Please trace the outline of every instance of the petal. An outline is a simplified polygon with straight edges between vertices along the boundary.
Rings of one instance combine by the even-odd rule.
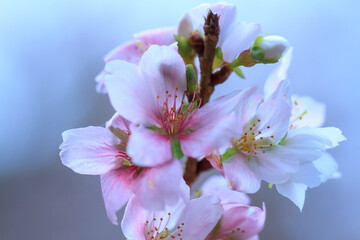
[[[166,205],[171,206],[176,204],[179,200],[180,197],[185,200],[189,199],[189,195],[190,195],[188,186],[185,183],[182,177],[182,167],[179,160],[174,160],[160,166],[149,168],[145,168],[136,179],[134,186],[134,191],[137,198],[139,198],[140,204],[145,208],[151,210],[163,210]]]
[[[251,237],[255,236],[263,229],[265,221],[266,216],[265,205],[263,205],[264,210],[257,207],[245,206],[237,206],[230,209],[224,212],[223,214],[219,231],[219,237],[228,237],[232,239],[247,239]]]
[[[264,87],[264,98],[267,99],[275,92],[280,82],[287,79],[287,75],[288,69],[290,65],[292,56],[293,48],[290,48],[281,58],[278,63],[274,64],[277,66],[275,68],[269,76],[266,81]]]
[[[187,240],[195,240],[204,239],[208,234],[215,226],[220,218],[222,213],[222,209],[219,203],[219,198],[212,196],[203,197],[191,200],[184,211],[180,222],[184,223],[182,228],[181,237]]]
[[[235,114],[238,120],[238,127],[241,133],[246,124],[248,124],[255,115],[259,104],[262,99],[262,95],[258,93],[258,91],[257,87],[252,87],[254,88],[249,88],[243,91],[243,97],[239,100],[235,109]]]
[[[308,187],[304,184],[299,183],[295,183],[291,181],[281,184],[277,184],[276,187],[278,192],[282,195],[288,198],[302,211],[302,209],[304,205],[305,197],[305,193]]]
[[[212,153],[208,155],[206,155],[206,159],[209,161],[213,168],[217,169],[223,176],[224,174],[224,172],[221,160],[221,155],[213,153]]]
[[[337,144],[338,140],[342,140],[343,137],[340,130],[336,128],[319,128],[315,129],[305,127],[297,129],[290,129],[285,139],[282,143],[282,146],[286,147],[288,150],[293,152],[295,156],[299,161],[304,162],[313,161],[319,158],[324,150]],[[334,139],[328,139],[332,137]]]
[[[203,156],[207,155],[213,152],[214,150],[231,146],[234,134],[234,128],[231,127],[236,124],[236,120],[233,115],[228,115],[228,116],[218,119],[219,122],[216,124],[205,126],[190,133],[181,136],[180,138],[181,148],[184,154],[191,157],[195,158],[199,158]]]
[[[138,33],[134,35],[134,40],[139,41],[141,41],[141,44],[146,51],[151,45],[170,45],[175,42],[174,34],[176,34],[176,27],[164,27],[166,28],[161,28],[148,30]]]
[[[312,98],[307,96],[302,96],[292,95],[291,98],[292,98],[293,106],[291,121],[293,128],[310,127],[314,128],[322,126],[325,121],[326,109],[325,104],[316,101]]]
[[[116,225],[118,224],[117,219],[116,212],[122,208],[130,198],[132,194],[132,185],[135,177],[137,173],[136,169],[122,168],[120,169],[111,171],[105,174],[101,175],[101,184],[102,192],[105,204],[105,206],[108,217],[112,223]]]
[[[139,126],[131,125],[130,127],[131,133],[128,144],[127,149],[128,155],[132,158],[132,162],[136,165],[145,167],[154,166],[165,163],[166,162],[172,160],[172,153],[170,141],[169,137],[161,134],[155,131],[147,129],[143,126]]]
[[[111,102],[116,111],[125,118],[135,123],[141,123],[150,125],[154,125],[157,121],[155,113],[157,113],[158,105],[156,95],[151,92],[154,87],[143,75],[140,69],[136,65],[123,61],[116,60],[107,63],[105,71],[108,73],[105,78],[105,83],[109,96]]]
[[[292,101],[290,91],[290,81],[288,80],[284,80],[280,82],[276,90],[269,96],[267,100],[282,100],[286,102],[289,106],[292,106]],[[292,109],[292,114],[294,113]]]
[[[308,162],[300,166],[299,170],[291,177],[291,181],[293,181],[295,183],[301,183],[306,185],[310,187],[315,187],[321,184],[320,173],[317,169],[314,164],[314,162]]]
[[[128,239],[132,239],[145,240],[146,238],[145,234],[146,234],[147,229],[145,224],[148,218],[149,212],[145,209],[141,207],[137,198],[131,198],[126,207],[123,218],[121,224],[122,231],[126,238]]]
[[[319,135],[325,137],[332,142],[325,147],[329,148],[333,148],[339,145],[339,142],[345,141],[346,139],[346,137],[342,135],[342,131],[340,129],[333,127],[327,127],[323,128],[315,128],[311,130],[308,131],[310,131],[317,135]]]
[[[260,154],[250,157],[250,160],[248,162],[249,168],[259,177],[269,183],[273,183],[277,184],[279,183],[283,183],[289,180],[293,173],[297,171],[299,167],[299,162],[295,157],[292,151],[280,146],[276,146],[266,151],[266,153]]]
[[[123,163],[116,157],[118,154],[118,150],[116,146],[119,141],[110,131],[102,127],[94,127],[90,126],[90,127],[67,130],[62,134],[63,138],[63,142],[60,146],[61,151],[60,153],[60,157],[64,165],[70,168],[77,173],[93,175],[103,174],[111,170],[116,169]]]
[[[261,130],[262,133],[258,135],[259,137],[268,138],[272,137],[274,142],[281,140],[285,135],[288,130],[289,126],[289,122],[291,110],[291,106],[281,99],[282,100],[269,100],[260,105],[257,111],[256,118],[261,120],[257,125],[257,129]]]
[[[322,183],[326,181],[331,178],[334,178],[337,173],[338,165],[334,158],[328,153],[324,152],[321,157],[314,161],[313,163],[316,168],[320,173],[320,178]]]
[[[106,127],[109,128],[117,128],[121,130],[125,130],[129,132],[130,132],[130,127],[131,122],[121,116],[120,114],[116,113],[115,113],[111,119],[106,123]]]
[[[211,196],[211,195],[219,197],[221,201],[222,206],[232,204],[249,205],[250,201],[249,197],[245,194],[240,192],[234,191],[230,188],[227,181],[224,177],[219,175],[215,175],[208,178],[204,183],[201,188],[202,196]]]
[[[146,78],[148,78],[149,83],[152,87],[152,92],[153,90],[156,98],[158,95],[161,102],[166,101],[168,95],[166,92],[167,90],[170,95],[179,95],[177,99],[177,104],[180,105],[181,101],[181,96],[186,89],[186,71],[185,64],[181,56],[175,51],[170,47],[164,46],[160,46],[152,45],[144,54],[139,64],[142,70],[146,74]],[[150,87],[147,91],[151,91]]]
[[[262,25],[248,22],[234,22],[230,27],[229,25],[229,30],[224,38],[223,42],[219,42],[219,46],[222,50],[223,56],[224,61],[229,62],[229,63],[235,60],[236,57],[243,51],[249,49],[255,40],[257,36],[261,33],[261,26]],[[227,23],[230,24],[232,23]]]
[[[254,193],[258,191],[260,187],[261,183],[261,178],[251,171],[244,156],[240,154],[236,154],[236,155],[230,158],[225,160],[223,163],[225,177],[230,183],[233,189],[243,192],[250,193]]]
[[[176,204],[172,206],[168,206],[162,211],[150,211],[142,207],[140,203],[138,198],[134,197],[130,199],[130,200],[125,210],[124,217],[122,221],[122,229],[125,236],[129,239],[134,239],[138,240],[145,239],[151,239],[151,233],[158,232],[163,232],[166,228],[170,230],[174,229],[178,226],[181,221],[179,219],[182,215],[186,206],[186,202],[180,201]]]
[[[97,75],[95,79],[96,83],[96,91],[99,93],[105,93],[103,94],[107,93],[106,87],[105,85],[105,81],[104,83],[105,79],[106,73],[107,72],[103,71],[101,72]]]

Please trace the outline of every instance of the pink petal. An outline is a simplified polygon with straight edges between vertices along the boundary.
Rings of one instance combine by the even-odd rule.
[[[212,166],[213,167],[219,171],[223,176],[224,174],[224,172],[221,160],[221,155],[213,153],[212,153],[208,155],[206,155],[206,159],[209,161]]]
[[[106,127],[108,128],[110,127],[117,128],[121,130],[125,130],[129,132],[130,134],[130,126],[131,122],[121,116],[120,114],[116,113],[115,113],[111,119],[106,123]]]
[[[161,134],[155,131],[147,129],[142,126],[130,125],[131,133],[127,148],[128,155],[132,158],[132,162],[136,165],[146,167],[159,165],[172,160],[172,153],[170,141],[169,137]]]
[[[156,122],[155,112],[158,107],[156,96],[150,91],[154,88],[136,65],[123,61],[116,60],[106,64],[106,69],[105,69],[108,74],[105,78],[105,83],[112,105],[118,113],[127,119],[135,123],[142,123],[150,125],[154,125]]]
[[[77,173],[94,175],[103,174],[111,170],[116,169],[121,165],[122,161],[116,157],[119,153],[116,147],[119,140],[108,130],[102,127],[94,127],[90,127],[68,130],[62,133],[63,138],[63,142],[60,146],[61,151],[60,153],[60,157],[64,165],[70,168]]]
[[[260,98],[260,96],[257,92],[257,87],[253,87],[240,91],[234,91],[231,93],[220,97],[208,103],[201,108],[199,110],[196,115],[196,118],[192,124],[190,128],[194,130],[195,129],[215,123],[219,122],[219,117],[223,117],[229,114],[239,107],[240,103],[249,101],[248,99],[254,100]]]
[[[271,140],[275,142],[279,141],[284,137],[288,130],[289,126],[289,122],[291,110],[291,106],[282,100],[270,100],[263,102],[259,107],[257,111],[256,118],[261,121],[257,124],[257,128],[263,132],[257,136],[267,138],[271,139],[269,138],[273,136]]]
[[[252,172],[247,164],[246,157],[241,154],[236,154],[236,155],[225,160],[223,163],[225,177],[230,183],[232,187],[236,190],[243,192],[250,193],[254,193],[258,191],[260,187],[261,183],[261,178],[253,172]]]
[[[232,30],[228,32],[223,42],[219,42],[219,46],[222,50],[223,56],[224,61],[231,63],[242,51],[249,49],[255,40],[257,36],[261,33],[261,28],[260,24],[258,24],[247,22],[234,22],[231,26],[227,27]],[[227,23],[230,24],[232,23]]]
[[[255,236],[263,229],[265,221],[266,215],[265,208],[265,204],[262,211],[260,208],[248,206],[237,206],[230,209],[224,212],[223,214],[219,231],[219,237],[223,237],[223,238],[227,237],[233,239],[248,239]]]
[[[174,95],[178,95],[177,101],[178,107],[180,104],[182,95],[186,89],[186,75],[185,64],[181,56],[175,51],[171,47],[163,46],[154,46],[156,45],[150,47],[148,51],[145,52],[139,64],[141,68],[149,82],[148,84],[152,86],[146,90],[150,91],[154,91],[155,97],[159,96],[159,100],[161,103],[166,100],[168,94]]]
[[[139,200],[141,205],[145,208],[151,210],[163,210],[166,205],[171,206],[176,204],[179,200],[180,197],[185,200],[188,199],[190,194],[188,186],[185,183],[182,177],[182,167],[179,160],[174,160],[157,167],[145,168],[136,179],[134,186],[134,191],[136,196]]]
[[[238,120],[238,125],[239,133],[243,130],[244,126],[250,122],[255,115],[259,104],[262,99],[262,95],[258,93],[258,91],[257,87],[253,87],[247,89],[243,91],[243,97],[237,102],[237,106],[235,108],[235,114]]]
[[[137,173],[136,169],[126,168],[123,168],[111,171],[101,176],[101,184],[102,192],[108,217],[112,223],[116,225],[118,224],[117,219],[116,212],[122,208],[130,198],[132,194],[132,185]]]
[[[204,239],[208,234],[215,226],[220,218],[222,213],[222,209],[219,203],[219,198],[212,196],[203,197],[191,200],[187,206],[181,218],[181,223],[184,223],[182,227],[181,238],[188,240],[195,240]]]
[[[299,168],[299,162],[294,155],[292,151],[280,146],[276,146],[265,152],[267,153],[252,156],[248,162],[249,168],[259,177],[269,183],[275,183],[273,184],[283,183],[289,180],[293,173],[295,173]]]
[[[144,48],[147,49],[152,45],[170,45],[174,43],[175,41],[174,34],[176,34],[176,27],[164,27],[166,28],[161,28],[148,30],[138,33],[134,35],[134,40],[140,40]]]
[[[228,115],[228,116],[218,119],[219,121],[217,124],[209,125],[203,127],[194,131],[194,132],[183,135],[180,138],[181,148],[184,154],[194,158],[198,158],[207,155],[211,153],[215,150],[220,148],[227,147],[231,145],[234,134],[234,128],[231,126],[235,126],[236,120],[233,115]]]
[[[130,199],[125,211],[124,217],[122,221],[122,229],[125,236],[129,239],[145,239],[149,239],[158,232],[160,233],[164,233],[166,228],[170,230],[177,229],[176,227],[180,224],[180,218],[187,204],[183,201],[180,201],[176,204],[172,206],[168,206],[162,211],[151,211],[144,208],[141,205],[138,198],[134,197]]]
[[[145,209],[140,206],[137,198],[131,198],[126,207],[124,214],[121,224],[122,231],[126,238],[129,239],[133,239],[146,240],[146,231],[147,231],[145,223],[147,222],[149,212]]]
[[[211,196],[211,195],[219,197],[221,201],[221,205],[222,205],[224,209],[224,205],[231,205],[235,204],[242,205],[247,205],[251,202],[250,201],[249,197],[245,194],[240,192],[234,191],[229,187],[228,183],[223,176],[215,175],[210,177],[209,177],[202,186],[201,188],[202,196]]]

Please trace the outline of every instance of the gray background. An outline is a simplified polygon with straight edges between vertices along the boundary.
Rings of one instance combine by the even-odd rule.
[[[94,76],[103,68],[102,58],[109,50],[130,38],[132,34],[147,29],[175,25],[186,10],[198,5],[201,1],[99,1],[0,1],[0,239],[8,240],[27,239],[123,239],[120,227],[112,226],[106,216],[100,190],[99,177],[78,175],[60,164],[58,147],[61,142],[61,132],[67,129],[102,124],[112,116],[113,111],[106,95],[100,95],[95,92]],[[232,1],[238,4],[239,19],[261,23],[264,35],[281,35],[287,38],[294,47],[294,56],[289,75],[293,83],[293,93],[309,95],[327,104],[327,125],[341,128],[348,141],[331,151],[338,161],[343,177],[339,180],[332,180],[315,189],[308,191],[304,209],[302,213],[288,200],[264,185],[260,192],[252,196],[253,204],[260,206],[264,200],[267,207],[267,219],[265,228],[261,235],[262,239],[304,239],[313,240],[360,239],[360,222],[358,218],[360,211],[359,171],[360,167],[359,150],[359,105],[360,101],[359,56],[360,33],[359,28],[359,2],[350,0],[336,1],[323,0],[317,1],[263,1]],[[215,95],[222,95],[235,88],[242,88],[255,84],[262,86],[273,66],[257,66],[244,70],[247,80],[234,77],[218,88]]]

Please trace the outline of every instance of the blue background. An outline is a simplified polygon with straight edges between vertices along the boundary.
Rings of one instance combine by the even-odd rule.
[[[115,46],[130,39],[133,33],[152,28],[176,25],[184,12],[198,5],[203,1],[112,1],[108,0],[98,1],[2,1],[0,3],[0,239],[123,239],[120,227],[112,226],[106,216],[101,195],[98,177],[77,175],[62,165],[58,156],[62,131],[72,128],[101,125],[112,116],[113,110],[106,95],[100,95],[95,92],[94,78],[103,68],[103,56]],[[262,23],[263,35],[280,35],[286,37],[294,48],[293,61],[289,73],[294,93],[311,96],[327,105],[327,116],[326,125],[339,127],[348,139],[337,148],[330,151],[337,160],[343,176],[338,180],[331,180],[317,188],[308,191],[304,209],[302,213],[288,200],[264,185],[260,192],[251,196],[254,205],[260,206],[264,200],[267,207],[267,219],[265,228],[261,235],[262,239],[328,239],[360,239],[360,203],[360,145],[358,139],[359,133],[360,102],[359,55],[360,31],[359,2],[350,0],[334,1],[325,0],[313,1],[296,0],[290,1],[263,1],[229,1],[238,4],[238,19]],[[274,66],[263,65],[244,70],[247,79],[243,80],[234,76],[227,82],[217,88],[215,95],[219,96],[232,90],[257,84],[262,85]]]

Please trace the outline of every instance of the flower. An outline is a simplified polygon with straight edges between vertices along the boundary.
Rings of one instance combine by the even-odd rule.
[[[222,51],[224,61],[230,63],[235,60],[238,55],[243,51],[250,48],[255,39],[261,33],[261,28],[259,24],[244,22],[239,22],[236,20],[237,16],[237,10],[235,5],[222,2],[221,3],[211,4],[202,4],[185,14],[178,26],[178,35],[181,37],[189,38],[192,32],[198,31],[204,36],[203,23],[204,25],[204,20],[209,10],[220,16],[219,23],[220,30],[219,41],[217,45]]]
[[[90,127],[68,130],[63,133],[63,142],[60,147],[61,151],[60,156],[63,164],[79,174],[100,175],[102,192],[108,217],[113,224],[117,224],[116,212],[125,205],[134,194],[143,207],[153,209],[160,209],[164,208],[165,204],[171,205],[176,203],[178,199],[184,197],[183,189],[182,185],[186,185],[182,177],[182,167],[178,160],[170,161],[161,165],[149,168],[145,168],[135,165],[132,161],[127,152],[127,145],[129,137],[131,134],[129,127],[131,123],[116,113],[113,118],[107,123],[107,128],[99,127]]]
[[[117,47],[105,56],[104,61],[106,63],[113,60],[122,60],[130,62],[136,64],[138,64],[144,52],[152,45],[170,45],[175,42],[174,35],[176,32],[176,28],[172,27],[162,28],[149,30],[138,33],[133,36],[133,39]],[[106,75],[106,71],[102,71],[96,78],[97,86],[96,88],[99,93],[107,93],[106,88],[104,84],[104,80]]]
[[[126,208],[123,220],[121,225],[123,232],[127,239],[146,240],[158,240],[162,239],[167,240],[173,239],[182,240],[194,240],[205,239],[206,235],[215,227],[221,215],[222,211],[218,198],[213,196],[208,196],[191,200],[183,201],[179,201],[178,204],[168,207],[162,211],[152,211],[142,208],[136,198],[130,200]]]
[[[318,186],[331,178],[336,178],[341,175],[337,170],[337,164],[334,158],[328,153],[323,150],[337,146],[339,141],[344,141],[345,139],[340,130],[336,128],[320,128],[323,124],[325,120],[325,105],[307,96],[300,96],[292,94],[291,99],[292,110],[291,114],[289,130],[287,135],[282,144],[288,148],[292,148],[294,152],[299,159],[299,170],[293,174],[287,182],[276,185],[278,192],[291,200],[302,210],[305,199],[305,193],[308,187],[312,188]],[[292,49],[288,49],[290,50],[285,54],[267,80],[264,88],[265,98],[274,95],[275,90],[279,92],[281,82],[285,80],[287,75],[287,71],[290,64]],[[304,144],[304,139],[308,139],[308,143]],[[324,144],[319,144],[320,140]]]
[[[336,173],[337,164],[330,155],[326,153],[327,149],[337,146],[339,142],[345,140],[339,129],[331,127],[323,128],[311,128],[307,126],[298,128],[295,126],[305,126],[300,123],[307,111],[299,116],[297,106],[298,102],[292,102],[289,92],[290,81],[286,80],[279,81],[275,90],[266,89],[264,99],[261,94],[254,94],[245,101],[240,102],[235,110],[236,124],[232,126],[234,139],[233,146],[224,153],[220,162],[212,154],[207,157],[218,169],[219,167],[234,189],[250,193],[256,192],[260,187],[261,180],[275,184],[279,193],[291,199],[301,210],[303,205],[307,187],[314,187],[325,181]],[[288,62],[283,59],[289,59],[289,55],[285,55],[278,68],[274,73],[276,77],[287,75],[279,70],[288,68]],[[321,117],[316,117],[314,122],[321,123]],[[309,116],[317,116],[317,114],[309,112]],[[276,78],[270,78],[273,84]],[[273,86],[269,82],[266,86]],[[308,110],[318,108],[314,107]]]
[[[237,91],[214,100],[200,108],[202,102],[191,101],[187,104],[185,100],[186,89],[185,65],[180,55],[170,47],[164,46],[151,46],[144,54],[140,61],[139,65],[117,60],[107,63],[106,68],[108,74],[105,79],[111,103],[117,112],[134,123],[130,128],[132,135],[128,144],[128,152],[134,164],[145,166],[152,166],[163,163],[172,159],[174,149],[181,150],[187,156],[198,158],[211,152],[213,148],[230,144],[230,136],[226,136],[225,130],[231,118],[228,116],[238,101],[254,90],[251,89],[245,92]]]
[[[250,201],[246,194],[231,190],[225,179],[221,176],[212,176],[204,183],[201,189],[202,191],[202,196],[218,196],[221,200],[220,205],[222,206],[223,210],[222,216],[217,225],[208,235],[206,239],[208,240],[215,239],[237,239],[241,240],[252,239],[256,239],[258,234],[263,228],[266,216],[265,209],[263,205],[264,211],[257,207],[249,206],[248,205]]]

